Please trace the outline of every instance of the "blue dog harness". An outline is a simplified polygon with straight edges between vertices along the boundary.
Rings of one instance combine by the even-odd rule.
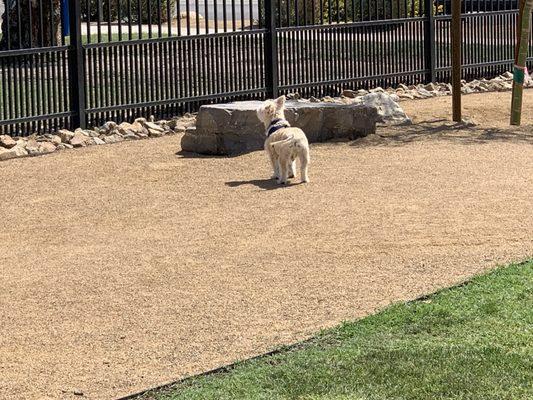
[[[276,119],[272,120],[267,131],[267,138],[269,137],[278,130],[290,127],[290,125],[288,121],[284,119],[278,118],[280,119]]]

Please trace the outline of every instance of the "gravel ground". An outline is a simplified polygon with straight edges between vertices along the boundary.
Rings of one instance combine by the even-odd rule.
[[[465,109],[482,125],[463,129],[441,121],[449,115],[450,97],[401,103],[417,123],[411,127],[379,129],[378,135],[354,142],[322,144],[312,146],[311,184],[279,188],[266,179],[269,173],[265,156],[260,152],[233,158],[194,157],[180,154],[178,136],[63,152],[43,157],[1,162],[0,303],[0,399],[81,398],[110,399],[255,355],[304,338],[320,329],[363,316],[396,301],[410,299],[460,281],[502,263],[521,260],[533,255],[533,125],[513,130],[506,128],[510,93],[465,96]],[[533,103],[533,91],[526,91],[525,115]],[[533,124],[531,111],[524,123]]]

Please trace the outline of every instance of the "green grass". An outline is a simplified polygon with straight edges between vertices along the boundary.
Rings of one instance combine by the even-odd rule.
[[[424,400],[448,399],[475,400],[533,399],[533,261],[526,263],[499,269],[487,275],[477,277],[467,284],[444,290],[423,300],[394,305],[375,315],[325,331],[309,342],[283,350],[277,354],[239,363],[230,370],[186,380],[162,391],[156,391],[143,395],[141,399],[276,399],[397,400],[401,399]]]

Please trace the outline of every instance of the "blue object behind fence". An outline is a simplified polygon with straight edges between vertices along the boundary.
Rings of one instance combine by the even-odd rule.
[[[62,33],[64,37],[65,37],[70,35],[69,10],[68,4],[68,0],[61,0],[61,5],[62,25]]]

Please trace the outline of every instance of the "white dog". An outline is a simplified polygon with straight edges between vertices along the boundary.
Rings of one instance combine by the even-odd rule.
[[[266,130],[265,150],[271,162],[274,173],[273,177],[281,184],[286,184],[288,178],[293,178],[295,174],[295,159],[299,158],[301,169],[301,178],[302,182],[309,182],[308,171],[308,165],[310,160],[309,153],[309,146],[307,138],[304,132],[298,128],[291,127],[284,115],[285,97],[282,96],[275,100],[266,100],[257,111],[258,118],[264,123]]]

